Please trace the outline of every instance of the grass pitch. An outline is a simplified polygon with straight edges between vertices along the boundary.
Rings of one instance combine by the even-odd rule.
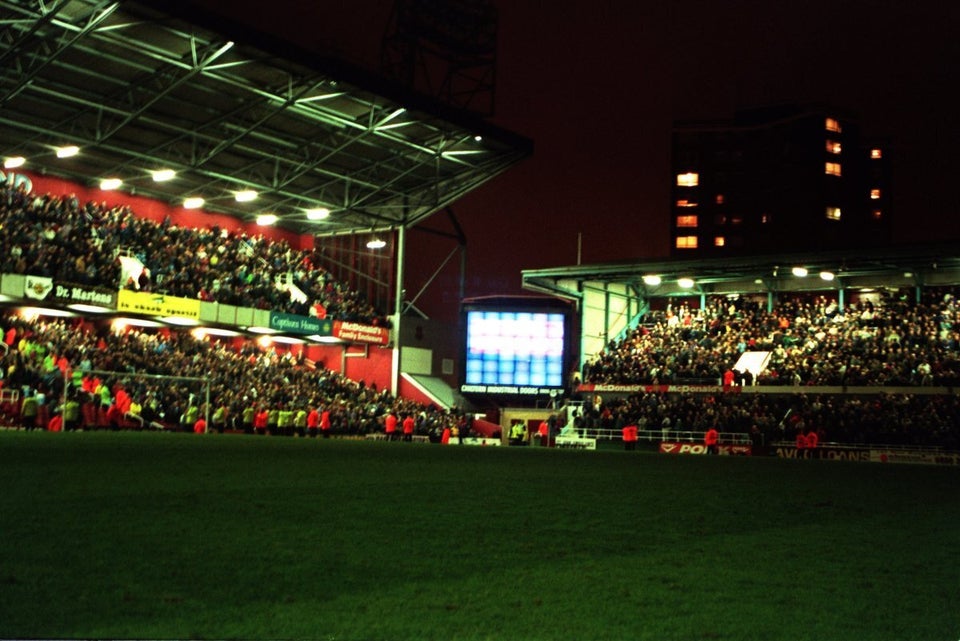
[[[960,635],[960,576],[956,554],[960,540],[960,469],[856,463],[499,448],[350,441],[139,433],[0,433],[0,638],[202,638],[362,640],[665,639],[849,640],[957,639]]]

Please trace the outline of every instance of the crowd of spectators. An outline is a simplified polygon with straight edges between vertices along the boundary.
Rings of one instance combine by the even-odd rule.
[[[0,196],[0,272],[50,277],[60,282],[131,289],[302,315],[312,315],[385,327],[389,321],[357,292],[340,282],[322,267],[318,251],[296,250],[284,241],[218,228],[193,229],[137,217],[129,207],[90,202],[80,203],[75,196],[36,195],[5,184]],[[142,268],[132,275],[121,268],[121,257],[133,257]]]
[[[812,429],[819,434],[820,441],[848,444],[881,444],[899,446],[933,446],[960,450],[960,398],[955,395],[893,393],[863,394],[809,394],[785,390],[782,394],[693,394],[639,393],[586,403],[579,421],[584,428],[619,430],[628,425],[636,425],[640,431],[656,431],[665,440],[677,440],[682,433],[702,433],[712,427],[731,433],[749,434],[755,444],[768,444],[793,440],[798,432],[806,434]]]
[[[715,297],[700,310],[683,304],[650,313],[622,339],[613,342],[583,369],[583,382],[617,384],[745,384],[791,386],[781,394],[679,394],[641,393],[589,403],[579,420],[586,426],[617,430],[634,423],[642,430],[703,431],[716,424],[731,432],[748,432],[766,442],[791,439],[797,431],[815,429],[824,442],[959,446],[960,401],[951,394],[807,394],[805,386],[877,387],[954,386],[960,381],[960,305],[952,288],[927,288],[918,302],[913,291],[887,291],[840,306],[836,299],[819,294],[784,295],[770,311],[766,299]],[[435,434],[464,417],[419,405],[323,369],[308,367],[289,351],[283,354],[249,341],[230,343],[198,338],[186,332],[94,329],[82,322],[34,321],[5,315],[2,384],[54,403],[64,396],[64,370],[79,373],[68,386],[67,396],[89,395],[83,371],[130,372],[101,381],[111,400],[121,391],[147,420],[177,426],[189,415],[212,412],[219,427],[239,428],[246,409],[325,408],[337,434],[379,433],[387,414],[415,416],[419,434]],[[78,202],[75,197],[37,196],[5,186],[0,199],[0,271],[50,277],[60,282],[113,286],[299,314],[317,313],[333,318],[377,325],[388,322],[358,295],[333,279],[312,254],[280,242],[220,229],[189,229],[136,217],[128,208]],[[733,371],[740,356],[748,351],[770,352],[765,368],[755,376]],[[209,379],[210,405],[205,407],[206,390],[186,380],[142,378],[133,373]],[[122,276],[120,256],[134,256],[145,269],[135,278]],[[307,298],[301,301],[276,284],[293,283]]]
[[[781,394],[639,393],[587,403],[580,421],[586,426],[617,430],[634,423],[642,430],[662,430],[664,435],[681,431],[703,432],[712,426],[721,426],[724,431],[746,433],[765,443],[793,439],[797,432],[817,431],[823,441],[960,448],[960,399],[952,394],[910,393],[902,388],[954,387],[960,382],[960,309],[954,288],[926,288],[918,301],[914,291],[884,291],[841,308],[835,299],[818,294],[786,295],[768,312],[766,300],[718,297],[710,300],[703,310],[682,305],[648,313],[639,325],[585,366],[583,379],[587,383],[638,384],[768,385],[785,387]],[[748,351],[770,352],[766,367],[755,376],[734,370],[741,355]],[[809,393],[811,386],[877,388],[876,393],[841,394]]]
[[[769,312],[765,301],[746,299],[713,299],[701,310],[684,306],[651,313],[622,340],[611,342],[599,356],[585,366],[583,380],[588,383],[648,384],[707,383],[724,382],[724,375],[733,370],[740,356],[748,350],[771,353],[765,369],[748,382],[761,385],[827,386],[952,386],[960,382],[960,308],[953,290],[937,289],[926,290],[922,301],[917,302],[912,292],[885,292],[875,300],[864,299],[840,308],[836,300],[823,296],[796,296],[782,300]]]
[[[404,399],[320,367],[313,367],[291,352],[282,353],[249,340],[236,343],[197,337],[186,331],[151,331],[105,326],[96,330],[79,321],[53,320],[28,320],[14,315],[0,316],[5,349],[0,370],[0,387],[16,390],[20,396],[39,396],[56,413],[64,398],[109,405],[123,398],[138,409],[137,414],[146,424],[157,423],[166,429],[191,428],[195,418],[210,415],[214,418],[208,429],[247,429],[243,423],[245,410],[300,413],[313,409],[329,412],[331,434],[342,435],[382,433],[386,414],[414,417],[416,434],[434,437],[446,427],[464,423],[462,412],[449,412]],[[209,406],[206,385],[191,378],[209,380]]]

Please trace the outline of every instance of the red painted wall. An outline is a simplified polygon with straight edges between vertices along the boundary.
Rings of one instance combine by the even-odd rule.
[[[252,223],[245,223],[227,215],[207,212],[203,210],[189,210],[151,199],[119,191],[104,191],[98,188],[78,184],[59,178],[18,171],[32,180],[34,194],[43,194],[47,193],[60,196],[74,194],[81,203],[92,202],[105,203],[109,206],[128,206],[136,216],[161,223],[167,216],[178,226],[190,228],[209,228],[215,226],[235,232],[244,232],[251,236],[260,235],[271,240],[284,240],[292,247],[299,249],[313,249],[313,237],[309,235],[302,235],[272,227],[262,227]]]
[[[421,392],[420,390],[401,375],[399,383],[398,396],[406,399],[410,399],[425,405],[429,405],[434,404],[434,400],[427,395]]]
[[[353,380],[364,381],[366,385],[376,384],[378,389],[391,389],[393,353],[392,349],[373,346],[368,346],[365,357],[363,346],[355,345],[346,348],[348,356],[344,358],[344,345],[311,345],[306,348],[306,357],[315,361],[318,367],[322,367],[341,374]]]

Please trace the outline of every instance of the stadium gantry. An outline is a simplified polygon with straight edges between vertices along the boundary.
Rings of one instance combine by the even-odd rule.
[[[453,108],[343,60],[309,51],[181,2],[77,0],[47,3],[24,0],[1,0],[0,138],[4,155],[28,157],[31,169],[92,185],[114,176],[139,195],[178,205],[187,193],[205,195],[204,210],[226,213],[248,223],[265,210],[278,216],[277,225],[301,234],[326,235],[408,228],[447,206],[531,153],[532,143],[465,110]],[[55,146],[76,145],[82,152],[65,163],[54,156]],[[161,169],[175,170],[176,181],[156,182],[150,172]],[[236,192],[256,192],[256,209],[236,200]],[[329,214],[322,217],[307,214],[322,208]]]

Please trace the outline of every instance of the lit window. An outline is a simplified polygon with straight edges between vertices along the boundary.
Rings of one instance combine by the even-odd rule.
[[[678,228],[696,228],[698,225],[698,215],[685,215],[683,216],[677,216],[676,224]]]
[[[689,236],[678,236],[676,239],[676,248],[681,249],[696,249],[698,246],[698,237],[694,235]]]
[[[717,247],[723,247],[725,244],[725,238],[722,236],[718,236],[714,238],[714,246]]]
[[[827,117],[825,120],[825,127],[827,131],[839,133],[842,131],[839,121],[834,118]]]
[[[838,207],[826,207],[826,215],[827,219],[832,220],[839,221],[841,218],[841,209]]]
[[[841,143],[836,141],[828,140],[826,142],[826,152],[834,154],[841,154]]]
[[[831,162],[826,162],[825,167],[825,172],[827,175],[840,176],[842,175],[841,167],[841,163]]]
[[[870,198],[873,200],[877,200],[881,198],[881,190],[879,189],[871,189],[870,194]]]
[[[699,174],[694,172],[687,172],[689,173],[677,174],[677,186],[686,187],[691,187],[698,186],[699,182]]]
[[[684,208],[697,207],[699,203],[685,199],[680,199],[676,201],[676,206]]]
[[[715,216],[714,221],[716,225],[724,225],[726,224],[728,219],[726,215],[721,214]]]
[[[761,224],[768,224],[770,221],[770,215],[764,212],[761,216]]]
[[[742,224],[743,220],[743,217],[739,215],[735,215],[730,218],[730,224],[735,226],[738,225]]]
[[[882,150],[878,148],[874,148],[870,150],[870,158],[873,159],[881,159],[882,157]]]
[[[872,209],[872,218],[875,220],[881,220],[882,218],[882,210],[878,209],[874,209],[873,211]]]
[[[715,198],[715,202],[718,206],[724,204],[724,195],[722,194],[717,194]]]

